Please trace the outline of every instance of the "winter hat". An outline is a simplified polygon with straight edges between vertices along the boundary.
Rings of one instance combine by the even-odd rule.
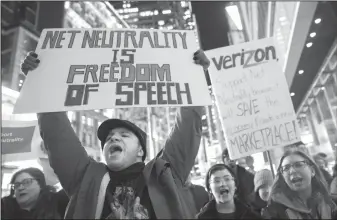
[[[254,191],[257,192],[261,186],[266,184],[267,185],[272,185],[273,181],[273,176],[271,171],[267,169],[264,169],[257,172],[254,177]]]
[[[22,169],[18,171],[13,175],[10,183],[12,184],[14,183],[16,178],[19,174],[26,173],[28,174],[37,181],[41,188],[42,189],[44,189],[46,186],[46,181],[44,173],[39,169],[37,168],[32,167],[28,168]]]
[[[147,134],[140,128],[131,122],[126,120],[116,119],[109,119],[105,121],[99,126],[97,133],[98,138],[101,142],[101,146],[103,150],[103,148],[110,131],[113,129],[118,128],[125,128],[129,130],[135,134],[138,138],[144,153],[143,157],[142,158],[143,162],[145,160],[147,151],[146,150],[146,144]]]

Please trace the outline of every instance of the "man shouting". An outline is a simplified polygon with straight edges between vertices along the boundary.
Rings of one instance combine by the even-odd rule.
[[[117,119],[110,119],[103,122],[98,129],[97,135],[101,143],[106,164],[99,163],[89,158],[76,135],[65,112],[39,113],[38,118],[41,136],[48,151],[51,165],[70,199],[65,218],[68,219],[178,219],[194,218],[195,214],[188,205],[192,197],[184,196],[181,192],[194,163],[199,147],[201,136],[201,121],[202,107],[181,107],[177,115],[176,122],[160,154],[155,158],[145,165],[144,160],[146,156],[146,133],[130,121]],[[38,67],[40,61],[37,54],[30,52],[21,67],[25,74]],[[197,51],[194,55],[194,63],[202,65],[206,71],[210,63],[202,51]]]

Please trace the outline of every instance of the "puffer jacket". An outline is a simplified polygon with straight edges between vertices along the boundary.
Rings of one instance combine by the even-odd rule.
[[[70,197],[70,200],[65,217],[67,219],[99,219],[101,218],[107,187],[110,180],[107,167],[104,163],[99,163],[89,158],[76,135],[69,121],[67,115],[63,112],[59,113],[44,113],[38,114],[39,125],[41,136],[49,153],[50,164],[60,181],[64,189]],[[157,219],[194,218],[196,214],[188,205],[188,201],[193,199],[192,195],[188,196],[183,196],[182,191],[187,178],[194,164],[199,147],[201,138],[201,115],[202,107],[181,107],[176,118],[176,123],[171,133],[166,142],[161,154],[146,164],[143,172],[150,199]]]
[[[262,219],[262,218],[259,214],[255,212],[247,205],[235,198],[234,200],[235,206],[235,219]],[[218,214],[218,212],[216,208],[216,201],[213,199],[205,205],[197,215],[196,218],[199,219],[219,219]]]
[[[266,208],[262,210],[262,216],[266,219],[337,219],[336,213],[337,209],[335,204],[331,201],[331,203],[326,203],[323,197],[320,193],[315,193],[311,200],[314,202],[313,209],[310,209],[304,206],[303,202],[298,199],[294,198],[290,199],[283,193],[278,193],[271,196],[271,200]],[[317,211],[314,214],[313,210]]]

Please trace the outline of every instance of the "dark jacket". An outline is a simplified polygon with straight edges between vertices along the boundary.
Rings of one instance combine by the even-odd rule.
[[[234,199],[235,207],[236,208],[235,213],[235,219],[262,219],[262,218],[259,214],[254,212],[251,208],[237,199]],[[201,212],[196,215],[197,219],[219,219],[217,210],[216,209],[216,201],[213,199],[202,208]]]
[[[76,135],[65,113],[43,113],[38,115],[39,126],[42,138],[49,153],[50,163],[65,190],[70,197],[70,200],[65,219],[100,219],[104,203],[106,191],[110,179],[107,166],[103,163],[99,163],[89,158]],[[148,191],[156,217],[168,219],[177,218],[194,218],[195,214],[188,206],[188,200],[194,199],[190,196],[182,196],[183,187],[188,176],[195,162],[195,158],[198,152],[201,138],[201,115],[202,107],[181,107],[176,119],[176,123],[163,149],[161,154],[149,162],[145,167],[143,172]]]
[[[320,168],[320,170],[322,173],[328,185],[329,186],[330,186],[333,179],[333,178],[330,174],[329,172],[322,168]]]
[[[331,203],[326,203],[321,194],[317,193],[311,200],[314,204],[312,209],[305,207],[302,202],[295,198],[290,199],[282,193],[277,193],[279,194],[271,195],[271,200],[266,208],[262,212],[262,216],[266,219],[337,219],[337,214],[336,206],[333,202]],[[311,212],[315,210],[315,213]],[[318,217],[312,217],[316,215]]]
[[[237,191],[236,193],[238,197],[242,202],[249,203],[249,197],[252,192],[254,192],[254,174],[248,171],[244,168],[238,165],[236,165],[233,170],[236,176]]]
[[[261,199],[258,193],[259,192],[254,192],[250,194],[249,199],[249,204],[252,209],[256,212],[261,214],[262,209],[266,207],[267,206],[267,202]]]
[[[205,188],[199,185],[195,185],[193,184],[189,187],[192,193],[194,202],[196,207],[197,213],[201,210],[201,208],[205,206],[205,204],[209,202],[209,195],[205,189]]]
[[[48,192],[40,196],[36,205],[33,209],[29,211],[21,209],[15,198],[12,196],[7,196],[1,199],[1,218],[4,219],[63,219],[67,205],[69,200],[65,192],[62,190],[56,193]]]
[[[330,192],[333,200],[337,205],[337,175],[332,181],[330,185]]]

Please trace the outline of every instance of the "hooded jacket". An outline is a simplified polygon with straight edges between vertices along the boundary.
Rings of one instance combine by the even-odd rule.
[[[110,179],[107,166],[103,163],[99,163],[89,158],[76,135],[65,113],[42,113],[38,115],[39,126],[42,138],[49,153],[50,164],[60,181],[64,189],[70,197],[70,201],[65,216],[66,219],[100,219],[102,214],[103,207],[107,188]],[[200,143],[201,137],[201,115],[202,107],[181,107],[177,116],[175,125],[171,133],[166,142],[161,154],[149,162],[144,168],[143,173],[145,181],[155,214],[158,219],[187,218],[193,218],[197,214],[188,207],[189,201],[193,199],[192,196],[184,196],[179,192],[183,191],[184,184],[194,164]]]
[[[278,193],[271,196],[271,200],[267,207],[262,211],[262,214],[265,219],[336,219],[336,206],[333,202],[329,203],[326,203],[323,197],[320,193],[315,193],[311,200],[313,202],[312,209],[307,208],[300,200],[295,197],[291,199],[287,197],[284,193]]]
[[[235,219],[262,219],[262,217],[257,213],[251,210],[251,208],[235,198],[234,200],[235,208],[236,208],[235,213]],[[218,214],[218,212],[216,208],[216,201],[213,199],[208,203],[201,209],[200,213],[197,214],[197,219],[219,219]]]

